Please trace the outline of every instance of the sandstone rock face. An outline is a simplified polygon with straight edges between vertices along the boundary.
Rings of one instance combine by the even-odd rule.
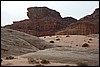
[[[27,34],[22,32],[10,29],[2,28],[1,29],[1,57],[5,57],[11,55],[17,55],[15,56],[20,55],[27,53],[34,52],[35,52],[39,50],[41,50],[54,47],[54,45],[47,42],[38,38],[38,37]]]
[[[72,23],[78,22],[76,21],[78,20],[72,17],[64,17],[63,19],[62,17],[63,23],[63,24],[67,26],[68,25]]]
[[[59,15],[61,14],[55,10],[50,9],[46,7],[30,7],[26,9],[28,10],[27,15],[29,18],[30,19],[27,19],[19,21],[14,21],[12,25],[8,25],[4,27],[9,28],[20,31],[33,35],[38,36],[53,35],[58,31],[63,29],[64,27],[65,29],[68,24],[69,23],[73,23],[74,21],[78,21],[76,19],[69,17],[71,18],[63,18]],[[70,21],[72,22],[69,22]]]
[[[31,7],[26,9],[28,10],[27,15],[29,18],[34,20],[35,19],[41,19],[45,17],[50,17],[57,18],[61,19],[60,13],[54,10],[50,9],[46,7]]]
[[[95,11],[90,15],[88,15],[80,19],[79,22],[84,22],[82,21],[93,23],[99,23],[99,8],[95,9]]]
[[[78,22],[70,25],[65,29],[56,33],[56,34],[67,35],[65,34],[70,35],[83,35],[94,34],[92,33],[97,34],[99,33],[99,28],[98,24],[95,24],[87,22],[82,22],[80,23]]]
[[[46,7],[30,7],[26,9],[28,10],[27,15],[29,18],[30,19],[27,19],[19,21],[14,21],[12,25],[8,25],[4,27],[9,28],[20,31],[33,35],[38,36],[44,36],[48,35],[61,34],[77,34],[75,35],[80,34],[85,35],[99,33],[99,8],[95,9],[95,11],[90,15],[88,15],[78,20],[74,18],[70,17],[66,17],[62,18],[60,14],[60,13],[55,10],[50,9]]]
[[[99,8],[95,9],[95,11],[90,15],[88,15],[82,18],[75,23],[72,23],[69,25],[63,30],[56,33],[57,34],[72,34],[79,35],[77,34],[81,35],[79,34],[83,35],[94,34],[98,34],[99,32]]]

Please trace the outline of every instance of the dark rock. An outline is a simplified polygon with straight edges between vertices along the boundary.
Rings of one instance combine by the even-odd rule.
[[[81,46],[84,47],[89,47],[89,44],[85,43]]]
[[[54,43],[54,41],[50,41],[50,43]]]

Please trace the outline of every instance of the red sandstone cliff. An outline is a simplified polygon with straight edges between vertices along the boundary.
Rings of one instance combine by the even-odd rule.
[[[98,34],[99,32],[99,8],[95,9],[95,11],[90,15],[88,15],[82,18],[75,23],[73,23],[68,26],[63,30],[56,33],[57,34],[77,34],[75,35],[79,34],[83,35],[94,34]]]
[[[55,10],[50,9],[46,7],[31,7],[26,9],[28,10],[27,15],[29,18],[30,19],[27,19],[19,21],[14,21],[12,25],[8,25],[4,27],[9,28],[16,30],[17,30],[28,33],[29,34],[31,34],[37,36],[52,35],[56,33],[58,31],[64,29],[62,28],[66,28],[67,25],[76,21],[78,21],[76,19],[69,17],[63,18],[59,15],[61,14]]]
[[[77,34],[75,35],[80,34],[84,35],[88,34],[99,33],[99,8],[95,9],[95,11],[90,15],[88,15],[84,17],[79,20],[76,19],[71,17],[66,17],[62,18],[59,12],[55,11],[57,10],[50,9],[46,7],[30,7],[26,9],[28,10],[27,15],[29,18],[30,19],[27,19],[19,21],[14,21],[12,25],[7,25],[4,27],[9,28],[16,30],[24,32],[32,35],[39,36],[51,35],[58,34]]]

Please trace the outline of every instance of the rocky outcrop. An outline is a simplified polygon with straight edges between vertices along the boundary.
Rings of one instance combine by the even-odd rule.
[[[87,22],[80,22],[82,23],[76,22],[78,23],[74,23],[70,25],[66,28],[63,30],[56,33],[56,34],[67,35],[65,34],[70,35],[83,35],[94,34],[92,33],[97,34],[99,33],[99,25],[97,24],[95,24]]]
[[[35,52],[39,50],[41,50],[54,47],[54,45],[47,42],[43,40],[38,38],[38,37],[27,34],[22,32],[10,29],[2,28],[1,29],[1,57],[5,57],[11,55],[17,55],[15,56],[21,55],[26,53]]]
[[[76,21],[78,20],[72,17],[64,17],[63,19],[62,17],[63,24],[67,26],[68,25],[72,23],[78,22]]]
[[[50,9],[46,7],[30,7],[26,9],[28,10],[27,15],[29,18],[30,19],[27,19],[19,21],[14,21],[12,25],[8,25],[4,27],[9,28],[20,31],[30,34],[37,36],[53,35],[58,31],[64,29],[62,28],[66,28],[66,27],[69,23],[73,23],[73,22],[78,20],[75,19],[70,17],[64,18],[61,17],[60,13],[55,10]]]
[[[63,30],[56,33],[57,34],[72,34],[79,35],[77,34],[81,35],[79,34],[83,35],[94,34],[98,34],[99,32],[99,8],[95,9],[95,11],[90,15],[88,15],[80,19],[75,23],[72,23],[69,25]]]
[[[12,25],[7,25],[4,27],[9,28],[20,31],[33,35],[38,36],[44,36],[48,35],[61,34],[80,34],[84,35],[99,33],[99,8],[95,9],[95,11],[90,15],[88,15],[78,20],[74,18],[70,17],[66,17],[62,18],[59,12],[55,11],[57,10],[50,9],[46,7],[30,7],[26,9],[28,10],[27,15],[29,18],[30,19],[27,19],[19,21],[14,21]]]

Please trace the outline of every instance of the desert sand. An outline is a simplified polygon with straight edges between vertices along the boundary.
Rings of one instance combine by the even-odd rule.
[[[1,43],[2,51],[1,58],[3,61],[1,62],[1,66],[35,66],[39,65],[50,66],[68,66],[66,65],[73,66],[79,66],[79,64],[81,64],[80,66],[87,66],[85,65],[92,66],[99,66],[99,36],[98,34],[94,35],[89,35],[85,36],[81,35],[68,35],[70,36],[64,35],[58,35],[48,36],[38,37],[40,38],[30,35],[20,32],[8,29],[1,29],[2,35]],[[29,59],[33,58],[37,59],[42,58],[49,61],[51,63],[45,64],[43,64],[39,62],[40,63],[29,63],[28,57]],[[14,59],[5,59],[5,58],[10,55],[14,56]],[[89,44],[87,45],[89,46],[83,47],[81,46],[85,43]],[[6,49],[3,48],[8,48],[10,49],[6,51]],[[20,49],[16,49],[17,46]],[[50,41],[53,41],[51,44]],[[15,44],[18,43],[20,44]],[[19,53],[22,52],[21,54]],[[3,51],[5,50],[5,52]]]
[[[42,39],[48,42],[53,41],[54,41],[54,44],[58,46],[65,46],[78,47],[82,47],[83,44],[86,43],[90,45],[91,46],[87,48],[95,48],[93,49],[98,48],[99,48],[99,38],[98,40],[99,35],[95,35],[95,38],[93,38],[93,37],[89,35],[90,36],[76,35],[69,35],[69,37],[65,37],[68,35],[56,35],[54,36],[50,36],[40,37],[40,39]],[[56,40],[56,39],[60,39],[61,40]],[[88,39],[93,39],[91,40]]]

